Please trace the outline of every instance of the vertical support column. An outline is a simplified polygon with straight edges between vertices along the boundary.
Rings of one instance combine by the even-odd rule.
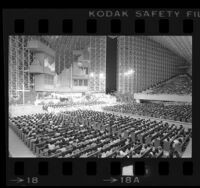
[[[91,74],[90,76],[91,72],[91,65],[92,61],[91,56],[91,49],[92,51],[91,46],[91,36],[89,36],[89,71],[88,69],[89,74],[88,87],[90,91],[91,89]]]
[[[73,75],[73,64],[74,58],[73,57],[74,57],[72,52],[72,57],[71,65],[70,70],[71,68],[71,75],[70,79],[71,77],[70,82],[70,86],[72,90],[73,87],[73,77],[72,79]]]
[[[60,51],[59,50],[58,61],[58,74],[62,73],[60,71],[60,59],[61,59],[60,55]]]
[[[121,45],[120,45],[122,50],[121,57],[122,57],[121,60],[121,70],[122,68],[121,77],[121,81],[122,93],[124,94],[126,92],[125,87],[126,82],[124,73],[126,72],[126,65],[125,61],[126,57],[125,55],[126,49],[125,37],[124,35],[121,39]]]
[[[16,73],[15,77],[16,76],[15,88],[16,96],[18,97],[19,96],[19,92],[17,91],[18,89],[18,59],[17,55],[18,57],[17,53],[18,55],[17,50],[18,46],[17,43],[18,45],[17,40],[17,36],[15,36],[15,58],[14,56],[16,65],[15,69],[16,68],[15,72],[16,70],[15,75]]]
[[[116,84],[117,72],[117,38],[113,38],[107,37],[106,48],[106,94],[113,92],[115,92],[117,88]]]
[[[28,78],[28,85],[27,86],[29,90],[31,90],[30,85],[30,62],[31,64],[30,59],[30,51],[28,48],[27,55],[27,65],[28,67],[27,72],[28,76],[27,74]]]
[[[97,41],[97,37],[95,37],[94,40],[94,91],[98,91],[98,87],[99,89],[98,84],[98,79],[97,81],[98,77],[98,73],[97,60],[97,43],[96,45]]]
[[[9,62],[7,63],[9,63],[8,67],[9,71],[9,79],[8,77],[9,83],[9,88],[8,86],[9,90],[9,100],[10,100],[12,96],[12,92],[13,88],[12,85],[12,78],[13,80],[12,73],[13,72],[12,65],[13,67],[12,62],[12,55],[13,57],[12,52],[12,36],[9,36]]]
[[[24,36],[22,36],[22,75],[23,73],[22,78],[23,82],[22,85],[23,83],[22,88],[22,92],[23,102],[23,106],[25,103],[25,80],[24,76],[25,78],[24,65],[25,60],[24,55],[25,51],[24,44]]]

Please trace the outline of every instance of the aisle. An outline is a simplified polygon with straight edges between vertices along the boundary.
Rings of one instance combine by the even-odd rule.
[[[24,158],[22,157],[28,158],[26,157],[31,158],[36,157],[29,149],[20,139],[10,127],[9,128],[9,152],[12,157],[20,157]]]
[[[183,155],[182,154],[182,158],[191,158],[192,156],[192,139],[191,139]]]

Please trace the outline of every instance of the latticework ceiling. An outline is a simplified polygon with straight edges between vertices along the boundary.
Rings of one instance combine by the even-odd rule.
[[[155,41],[162,44],[164,46],[178,55],[184,58],[188,63],[192,64],[192,36],[150,36],[148,37]]]
[[[49,45],[56,51],[61,51],[74,50],[78,50],[83,49],[87,46],[89,46],[90,38],[89,36],[42,36],[43,39],[47,41],[48,41]]]
[[[31,38],[36,38],[42,41],[48,45],[54,50],[58,52],[64,52],[70,50],[78,50],[83,49],[88,46],[89,47],[90,40],[91,36],[35,36]],[[179,56],[183,57],[188,63],[192,64],[192,37],[190,36],[147,36],[151,39],[161,44],[165,47],[172,51]],[[116,36],[109,36],[113,38],[118,37]]]

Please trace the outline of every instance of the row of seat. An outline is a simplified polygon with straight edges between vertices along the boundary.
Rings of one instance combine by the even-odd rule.
[[[117,112],[128,113],[132,114],[137,115],[152,117],[171,120],[177,121],[186,122],[192,123],[192,105],[167,105],[167,106],[161,103],[131,103],[129,104],[123,104],[111,106],[108,106],[104,107],[104,110]]]
[[[33,152],[39,157],[57,157],[61,158],[63,157],[67,158],[84,157],[97,157],[101,158],[110,157],[161,157],[168,156],[163,153],[165,152],[170,153],[178,152],[178,156],[181,156],[191,138],[191,129],[186,130],[182,126],[178,127],[174,125],[170,125],[161,121],[151,121],[150,119],[146,120],[141,118],[137,119],[126,116],[118,116],[110,113],[87,110],[76,110],[78,111],[66,112],[61,114],[45,113],[41,113],[37,114],[20,116],[9,118],[10,125],[16,133]]]
[[[85,105],[89,106],[96,105],[105,104],[105,102],[101,101],[92,101],[78,102],[74,102],[70,101],[68,102],[61,103],[55,104],[46,104],[42,106],[43,110],[48,110],[48,108],[55,108],[53,109],[58,108],[63,108],[75,106],[80,106]]]
[[[152,88],[152,91],[147,93],[152,94],[170,94],[187,95],[191,95],[192,93],[192,80],[188,75],[184,74],[185,75],[180,75],[168,81],[167,82],[160,85],[158,87]]]

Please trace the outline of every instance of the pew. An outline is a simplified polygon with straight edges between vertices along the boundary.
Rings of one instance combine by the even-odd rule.
[[[180,152],[178,153],[182,153],[184,151],[184,147],[186,146],[189,141],[191,136],[190,133],[184,138],[184,139],[182,143],[179,143],[175,145],[175,151]]]
[[[154,135],[150,134],[145,138],[145,144],[151,144],[151,143],[155,138],[155,142],[156,142],[156,138],[162,133],[168,129],[167,125],[164,129],[162,126],[161,131],[158,132],[153,134]],[[160,142],[157,140],[156,146],[158,147]]]
[[[143,158],[147,155],[152,151],[152,147],[151,147],[141,155],[141,158]]]
[[[173,141],[180,135],[183,130],[184,132],[184,128],[183,128],[176,134],[175,135],[175,136],[171,138],[169,142],[167,141],[163,141],[163,148],[164,150],[169,152],[171,150]]]

